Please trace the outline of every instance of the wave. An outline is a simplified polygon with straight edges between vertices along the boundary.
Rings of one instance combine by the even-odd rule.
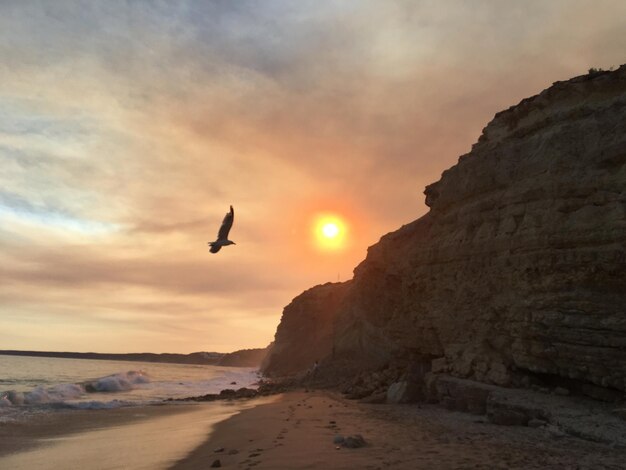
[[[85,383],[84,386],[85,391],[90,392],[112,392],[132,390],[138,384],[150,383],[150,380],[146,373],[142,371],[127,371],[129,372],[115,374],[100,378],[94,381]]]
[[[5,392],[0,391],[0,423],[27,420],[37,414],[66,410],[105,410],[123,407],[159,404],[170,398],[182,398],[204,395],[208,393],[218,393],[223,389],[244,387],[255,388],[259,377],[256,368],[237,369],[214,367],[179,367],[169,368],[157,365],[150,375],[140,370],[132,370],[113,374],[87,380],[75,379],[77,383],[62,383],[48,382],[44,386],[31,379],[31,388],[12,390],[7,390],[12,386],[6,380],[0,386],[4,385]]]
[[[128,391],[133,389],[140,384],[145,384],[150,382],[148,375],[142,371],[128,371],[95,379],[84,383],[74,384],[58,384],[47,388],[39,386],[28,392],[20,392],[11,390],[0,394],[0,407],[22,405],[62,404],[69,400],[76,400],[82,398],[86,393],[103,392],[115,392]]]

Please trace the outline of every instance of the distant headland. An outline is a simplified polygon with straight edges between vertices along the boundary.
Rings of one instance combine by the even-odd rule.
[[[192,364],[224,366],[239,367],[258,367],[266,354],[266,348],[258,348],[256,349],[244,349],[229,353],[207,352],[196,352],[188,354],[164,353],[116,353],[74,352],[34,351],[0,350],[0,355],[43,357],[78,359],[109,360],[146,362]]]

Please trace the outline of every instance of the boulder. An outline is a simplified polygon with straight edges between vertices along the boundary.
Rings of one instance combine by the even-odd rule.
[[[358,448],[363,447],[366,445],[366,441],[364,439],[360,434],[357,434],[353,436],[349,436],[344,439],[341,444],[343,447],[350,448]]]
[[[386,402],[391,404],[410,403],[420,401],[423,399],[422,387],[412,382],[404,381],[397,382],[390,385],[386,393]]]
[[[257,395],[257,391],[253,389],[243,387],[236,390],[235,395],[236,398],[252,398],[256,396]]]

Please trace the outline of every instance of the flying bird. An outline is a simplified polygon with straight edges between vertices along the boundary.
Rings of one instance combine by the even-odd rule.
[[[228,235],[234,221],[234,210],[231,204],[230,210],[225,216],[222,223],[218,233],[216,241],[212,242],[208,242],[210,249],[210,253],[216,253],[224,246],[234,244],[236,243],[228,239]]]

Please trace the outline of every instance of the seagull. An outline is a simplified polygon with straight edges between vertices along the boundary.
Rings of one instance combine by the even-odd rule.
[[[224,246],[234,244],[236,243],[228,239],[228,235],[231,228],[233,224],[234,218],[234,210],[231,204],[230,210],[225,216],[222,223],[217,236],[217,240],[213,242],[208,242],[210,249],[210,253],[216,253]]]

